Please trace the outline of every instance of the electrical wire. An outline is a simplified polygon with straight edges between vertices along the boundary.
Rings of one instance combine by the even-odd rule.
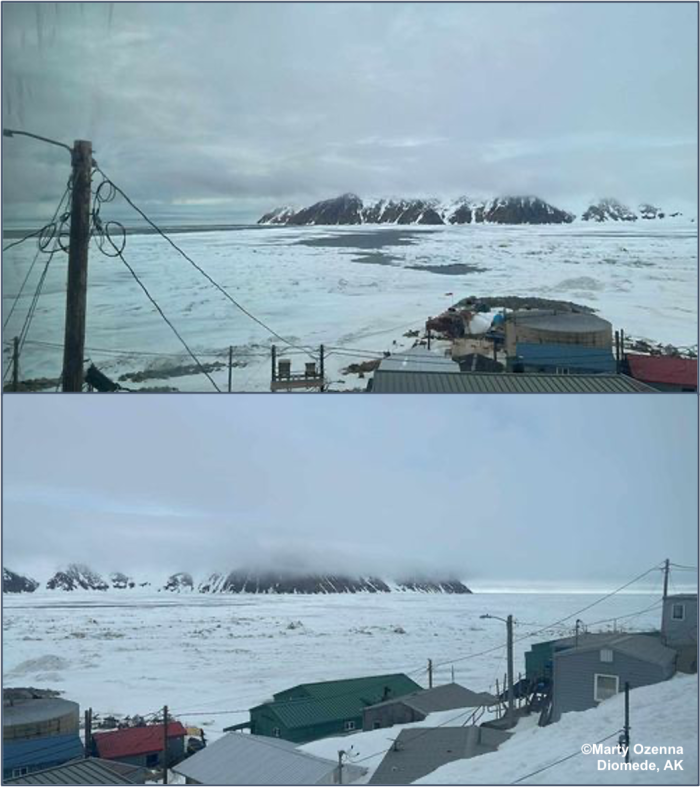
[[[124,257],[121,251],[117,255],[159,314],[175,335],[186,350],[202,373],[206,376],[216,391],[220,393],[221,390],[190,347],[172,323],[166,316],[161,308],[150,292]]]
[[[95,168],[109,185],[110,187],[115,189],[136,212],[165,240],[235,306],[248,317],[259,325],[276,338],[285,344],[305,352],[311,357],[317,360],[317,356],[307,348],[297,345],[281,335],[243,306],[221,285],[215,280],[180,247],[133,202],[129,196],[106,175],[97,165]]]

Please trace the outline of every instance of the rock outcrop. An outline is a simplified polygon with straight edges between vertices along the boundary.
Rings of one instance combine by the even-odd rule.
[[[582,221],[589,221],[602,222],[611,221],[637,221],[637,214],[625,205],[612,198],[605,198],[590,206],[582,215]]]
[[[93,571],[87,566],[80,564],[71,564],[64,570],[59,571],[46,583],[46,588],[52,590],[72,591],[81,590],[90,590],[105,591],[109,589],[109,584],[97,573]]]
[[[194,582],[192,576],[184,571],[170,576],[163,587],[163,590],[177,592],[191,592],[194,588]]]
[[[39,583],[30,577],[21,575],[3,567],[3,593],[32,593],[39,587]]]

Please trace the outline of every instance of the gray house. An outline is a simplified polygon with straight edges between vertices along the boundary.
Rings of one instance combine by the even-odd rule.
[[[692,673],[697,672],[697,644],[698,621],[697,594],[678,594],[667,596],[663,603],[661,634],[664,643],[678,652],[677,668],[682,671]]]
[[[216,785],[327,785],[339,783],[338,762],[300,751],[294,743],[282,739],[235,732],[225,735],[191,757],[186,759],[171,770],[185,778],[187,784]],[[367,773],[365,768],[344,763],[341,783],[346,784],[354,782]]]
[[[608,639],[601,639],[555,653],[553,660],[553,688],[551,721],[557,721],[565,712],[586,710],[622,691],[627,681],[632,689],[670,679],[676,668],[676,651],[662,644],[659,639],[648,635],[624,634],[611,634]]]
[[[363,711],[363,730],[366,731],[425,720],[430,713],[454,709],[473,708],[496,705],[499,699],[488,693],[477,693],[455,683],[451,683],[430,689],[421,690],[367,707]]]
[[[371,778],[368,784],[383,785],[407,785],[431,773],[447,763],[496,751],[500,745],[512,735],[508,732],[477,726],[445,727],[403,729],[395,741],[394,745],[386,754]]]

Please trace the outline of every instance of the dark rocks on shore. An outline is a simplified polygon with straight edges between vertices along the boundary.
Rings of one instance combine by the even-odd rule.
[[[49,580],[46,585],[46,589],[53,590],[73,591],[78,590],[94,590],[105,591],[109,589],[109,584],[97,573],[93,571],[87,566],[80,564],[71,564],[64,570],[58,571]]]
[[[30,577],[21,575],[3,567],[3,593],[32,593],[39,587],[39,583]]]

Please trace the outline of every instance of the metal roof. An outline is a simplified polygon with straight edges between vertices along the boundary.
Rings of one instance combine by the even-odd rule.
[[[449,357],[429,350],[425,347],[417,346],[405,351],[398,351],[381,360],[378,369],[384,371],[398,371],[417,372],[424,371],[428,372],[435,371],[458,372],[459,368],[456,362]]]
[[[73,713],[79,714],[79,705],[75,702],[57,698],[32,698],[24,700],[16,700],[7,705],[3,704],[3,727],[42,722]]]
[[[627,634],[611,634],[609,638],[599,640],[594,643],[589,643],[555,653],[555,659],[560,659],[585,652],[604,647],[643,661],[663,666],[672,665],[676,658],[676,651],[663,645],[659,639],[647,635]]]
[[[524,310],[507,314],[507,321],[533,328],[550,331],[575,332],[587,332],[604,330],[611,327],[611,323],[596,315],[591,313],[549,310]]]
[[[258,706],[250,710],[261,709],[273,714],[288,728],[297,728],[360,717],[364,708],[391,697],[397,697],[408,694],[422,688],[417,683],[403,674],[389,674],[381,676],[374,676],[314,683],[300,685],[274,695],[275,701]]]
[[[336,762],[300,751],[294,744],[281,739],[238,733],[229,733],[175,766],[172,771],[201,784],[212,785],[311,785],[334,782],[332,778],[337,766]],[[366,770],[348,764],[344,769],[344,781],[350,782],[364,774]]]
[[[43,770],[5,781],[8,784],[43,785],[108,785],[141,784],[140,775],[142,768],[137,766],[94,758],[76,760],[56,767]]]
[[[33,767],[68,761],[82,756],[84,752],[82,743],[77,733],[73,733],[25,739],[15,739],[3,740],[2,747],[2,754],[3,768],[10,769],[24,767]]]
[[[139,726],[112,731],[92,734],[99,756],[109,759],[116,759],[156,752],[163,749],[164,728],[163,724]],[[168,722],[168,739],[186,736],[186,730],[180,722]]]
[[[636,379],[650,383],[654,383],[679,386],[690,388],[697,388],[698,382],[698,364],[697,359],[685,359],[666,356],[650,356],[627,354],[626,359],[632,376]]]
[[[571,368],[587,369],[603,373],[614,373],[616,369],[616,363],[610,348],[591,347],[583,345],[569,344],[537,343],[516,343],[515,357],[519,363],[548,366],[562,365]]]
[[[377,704],[369,708],[380,708],[396,703],[403,703],[425,714],[441,711],[464,708],[474,708],[485,705],[493,705],[499,702],[497,697],[488,693],[477,693],[456,683],[451,683],[433,688],[423,690]]]
[[[373,393],[457,393],[461,394],[548,393],[556,394],[597,393],[624,393],[655,392],[649,386],[620,374],[609,375],[604,373],[570,375],[517,373],[425,372],[387,372],[377,369],[368,389]]]
[[[402,730],[396,740],[395,745],[386,754],[371,778],[369,784],[392,784],[405,785],[429,774],[447,763],[496,751],[499,745],[510,737],[510,733],[490,728],[475,726],[460,727],[413,728]]]

